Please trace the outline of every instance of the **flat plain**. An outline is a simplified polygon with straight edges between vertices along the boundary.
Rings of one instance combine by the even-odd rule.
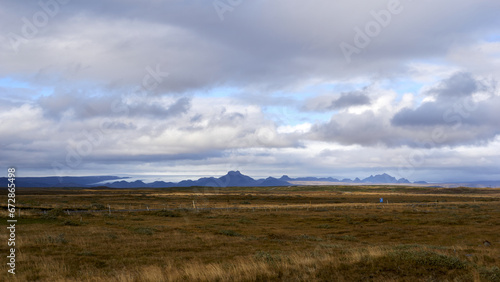
[[[407,186],[293,186],[287,187],[210,188],[206,187],[155,189],[61,188],[19,188],[16,192],[17,205],[20,210],[16,231],[16,275],[9,274],[5,265],[0,276],[1,281],[500,281],[500,189],[411,187]],[[2,231],[1,254],[8,254],[7,233]],[[2,192],[2,203],[7,203],[7,191]],[[6,222],[7,214],[4,208],[1,219]]]

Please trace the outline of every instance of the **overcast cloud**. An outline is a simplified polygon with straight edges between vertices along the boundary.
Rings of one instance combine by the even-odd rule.
[[[496,1],[446,0],[437,2],[400,0],[352,1],[220,1],[228,5],[225,10],[210,1],[184,0],[156,1],[80,1],[44,0],[38,1],[1,1],[0,9],[0,165],[17,167],[20,175],[147,174],[219,175],[232,168],[253,176],[309,176],[362,177],[379,171],[414,180],[464,180],[499,179],[500,126],[498,78],[500,74],[500,3]]]

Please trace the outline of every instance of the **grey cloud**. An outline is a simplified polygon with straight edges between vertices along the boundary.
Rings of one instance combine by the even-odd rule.
[[[137,116],[146,117],[150,116],[158,118],[167,118],[180,115],[187,113],[190,108],[191,102],[190,98],[182,97],[177,100],[167,108],[164,107],[157,104],[149,105],[145,104],[141,104],[136,107],[132,107],[130,112],[131,116]]]
[[[230,105],[217,105],[207,111],[199,105],[205,105],[206,99],[199,99],[195,107],[189,107],[195,101],[185,97],[174,100],[162,109],[158,109],[154,103],[137,105],[136,114],[122,114],[114,116],[102,112],[101,118],[86,118],[81,111],[78,119],[57,116],[60,112],[79,110],[81,104],[91,102],[97,104],[104,101],[101,97],[92,97],[70,100],[76,96],[63,96],[59,99],[49,96],[32,105],[24,105],[18,108],[12,108],[2,121],[0,133],[8,137],[1,140],[0,152],[7,158],[3,163],[13,160],[16,154],[24,158],[16,158],[18,162],[30,167],[47,168],[54,160],[67,166],[68,147],[74,150],[91,150],[87,153],[81,153],[81,166],[87,166],[92,163],[105,164],[107,159],[131,164],[140,161],[154,163],[171,160],[200,160],[223,153],[227,150],[258,147],[263,148],[277,148],[297,146],[296,136],[277,133],[274,125],[257,111],[244,112],[232,111]],[[165,119],[165,116],[175,116],[175,119]],[[151,114],[138,114],[150,110]],[[4,134],[14,128],[10,135]],[[73,159],[79,168],[80,163]],[[35,131],[37,138],[32,139]],[[195,127],[188,128],[195,122]],[[89,149],[88,142],[93,144]],[[163,96],[159,101],[167,99]],[[47,114],[47,109],[53,112]],[[258,130],[266,128],[264,132]]]
[[[202,114],[196,114],[195,116],[191,117],[190,122],[191,123],[196,123],[202,120],[203,116]]]
[[[407,144],[407,140],[402,136],[394,132],[383,118],[370,111],[359,115],[341,114],[334,115],[328,123],[315,125],[312,129],[310,135],[312,138],[337,143],[344,145],[350,145],[357,144],[365,146],[371,146],[384,145],[392,147],[395,146],[401,146]]]
[[[452,146],[470,145],[477,146],[484,146],[495,139],[500,133],[500,128],[496,125],[482,125],[476,126],[465,123],[460,123],[458,127],[454,127],[453,124],[447,125],[425,126],[391,126],[389,119],[369,113],[349,117],[349,121],[337,122],[333,120],[327,123],[319,124],[315,125],[308,134],[308,138],[345,145],[359,145],[367,147],[378,147],[395,148],[406,146],[413,148],[438,148]]]
[[[438,83],[433,89],[439,89],[437,100],[423,103],[415,109],[405,108],[395,113],[366,111],[361,114],[340,113],[332,116],[330,122],[317,124],[312,129],[309,136],[314,139],[339,143],[344,145],[357,144],[364,146],[374,146],[381,145],[392,148],[404,146],[415,147],[437,147],[467,145],[483,146],[494,140],[500,133],[500,110],[500,96],[494,95],[495,85],[487,85],[475,79],[470,79],[472,75],[456,74]],[[472,97],[477,91],[487,91],[487,98],[475,102]]]
[[[108,130],[124,130],[122,131],[129,130],[133,130],[137,129],[137,127],[136,125],[132,123],[128,123],[113,121],[114,122],[107,123],[105,124],[105,128]]]
[[[406,108],[396,113],[391,120],[391,124],[398,127],[443,126],[455,128],[464,125],[475,127],[481,127],[488,126],[491,130],[491,134],[495,135],[499,128],[498,123],[500,119],[500,112],[497,110],[500,105],[500,98],[496,97],[492,97],[485,101],[475,102],[463,99],[447,104],[441,104],[437,102],[428,102],[415,109]]]
[[[431,126],[435,125],[446,124],[446,122],[443,116],[449,109],[442,105],[432,102],[426,102],[416,109],[405,108],[398,112],[394,116],[391,120],[392,125],[397,126]]]
[[[117,116],[168,118],[184,114],[190,109],[190,98],[186,97],[182,97],[178,99],[173,103],[167,107],[154,103],[154,99],[137,102],[133,104],[126,104],[121,96],[92,96],[86,93],[76,92],[68,92],[64,93],[59,93],[48,96],[42,97],[37,102],[42,108],[47,116],[52,118],[59,119],[63,114],[70,113],[77,119],[82,119],[97,117],[119,117]]]
[[[481,82],[477,80],[469,73],[464,72],[460,72],[453,75],[447,79],[441,82],[438,86],[433,88],[426,93],[437,96],[438,99],[442,99],[463,98],[469,96],[474,93],[485,88],[485,87]]]
[[[370,104],[370,100],[368,96],[365,94],[361,92],[354,92],[350,93],[342,93],[341,97],[340,97],[332,102],[329,108],[332,109],[341,109],[351,107],[353,106],[368,105]]]
[[[86,161],[91,162],[96,162],[102,164],[118,164],[139,162],[142,163],[158,163],[172,161],[177,161],[181,160],[186,161],[201,161],[206,159],[211,158],[221,157],[224,153],[219,150],[209,150],[204,152],[192,153],[170,154],[152,154],[154,155],[146,154],[133,155],[119,154],[101,154],[97,156],[92,156]]]
[[[427,92],[436,95],[436,100],[431,102],[426,102],[414,109],[409,108],[405,108],[395,114],[391,120],[392,125],[397,126],[441,126],[456,127],[463,124],[473,126],[492,126],[491,135],[495,136],[498,128],[497,125],[500,115],[496,109],[499,106],[500,98],[494,94],[497,84],[487,85],[481,81],[476,79],[470,73],[457,73],[439,83],[437,86]],[[489,95],[488,99],[477,102],[475,102],[471,96],[479,91],[486,91]]]
[[[367,94],[368,90],[367,88],[360,91],[354,91],[341,93],[339,98],[338,95],[325,95],[313,98],[306,101],[304,107],[303,105],[303,110],[310,111],[321,111],[338,110],[356,106],[371,105],[371,100]]]
[[[500,8],[500,3],[493,1],[443,1],[438,3],[402,2],[404,7],[402,14],[394,16],[391,22],[351,64],[347,64],[339,46],[341,42],[351,42],[355,35],[353,28],[360,27],[373,20],[370,12],[385,9],[388,1],[352,1],[348,3],[327,1],[291,1],[247,1],[226,14],[227,19],[221,23],[211,1],[140,1],[126,1],[117,6],[115,1],[70,1],[36,37],[23,44],[18,55],[12,57],[12,52],[0,52],[0,75],[17,75],[27,78],[40,70],[47,69],[52,76],[63,76],[69,66],[83,66],[71,79],[84,79],[106,83],[111,82],[124,85],[139,85],[144,77],[146,67],[159,65],[171,75],[154,90],[158,93],[176,93],[225,85],[254,89],[279,90],[299,84],[312,78],[327,81],[333,77],[341,79],[357,76],[376,77],[398,75],[404,72],[407,60],[418,57],[443,55],[459,41],[467,42],[481,38],[485,30],[498,27],[500,20],[494,12]],[[23,23],[19,19],[24,16],[29,17],[39,9],[36,3],[28,4],[21,2],[4,6],[10,17],[0,19],[0,33],[20,32]],[[10,44],[7,37],[3,47],[7,48]]]

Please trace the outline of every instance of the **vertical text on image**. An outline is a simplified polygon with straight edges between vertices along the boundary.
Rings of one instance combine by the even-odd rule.
[[[11,167],[12,168],[8,168],[8,186],[7,184],[8,191],[8,200],[7,207],[8,211],[7,228],[9,231],[9,233],[7,245],[10,247],[9,252],[7,265],[9,266],[8,272],[15,275],[16,260],[16,256],[15,251],[16,253],[15,243],[16,235],[15,231],[17,221],[15,218],[16,189],[15,182],[15,172],[16,172],[15,168]]]

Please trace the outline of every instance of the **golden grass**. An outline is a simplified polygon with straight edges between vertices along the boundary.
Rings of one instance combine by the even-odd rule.
[[[500,281],[500,269],[496,268],[500,263],[500,201],[498,189],[465,190],[448,190],[424,188],[405,191],[377,188],[377,193],[362,191],[352,191],[355,187],[348,187],[352,193],[345,193],[335,188],[325,191],[278,190],[227,188],[200,193],[200,188],[180,191],[161,189],[130,190],[32,189],[19,190],[17,197],[22,209],[17,231],[17,274],[13,277],[5,271],[0,274],[0,281],[367,281]],[[160,211],[128,211],[127,207],[144,208],[148,206]],[[66,214],[66,210],[85,209],[90,212]],[[109,204],[113,210],[90,211]],[[390,200],[389,204],[376,203],[379,197]],[[493,245],[486,247],[481,243],[486,239]],[[5,244],[0,246],[2,253],[8,252]],[[2,233],[0,240],[6,242],[7,234]],[[198,209],[191,209],[194,200]]]

